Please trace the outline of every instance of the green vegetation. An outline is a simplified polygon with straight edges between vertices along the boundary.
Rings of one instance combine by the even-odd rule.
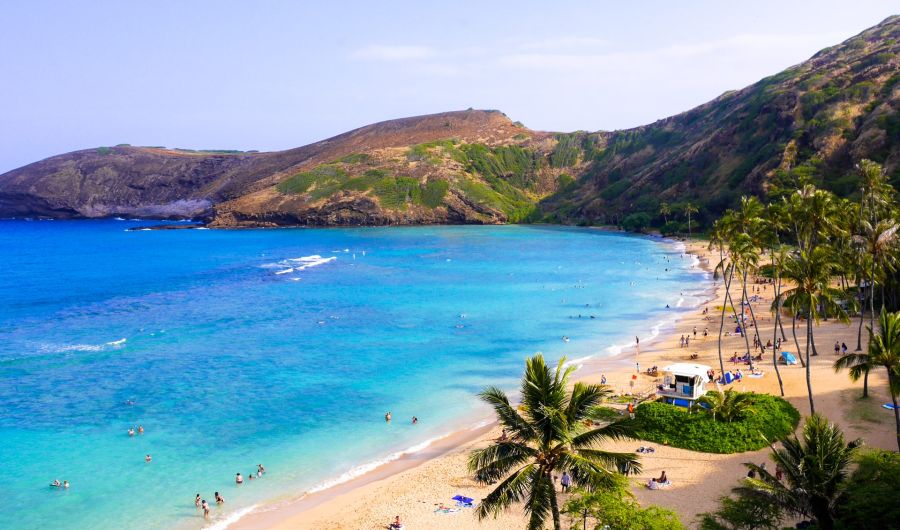
[[[412,161],[424,161],[437,166],[441,161],[442,156],[445,154],[460,163],[466,164],[466,157],[457,147],[458,141],[453,138],[448,140],[440,140],[416,145],[410,148],[407,154],[407,158]]]
[[[528,189],[532,187],[536,179],[536,171],[540,166],[542,158],[538,153],[515,145],[501,146],[492,148],[481,144],[465,144],[460,147],[467,159],[466,169],[470,172],[477,173],[494,187],[501,181],[505,181],[519,189]]]
[[[111,154],[113,151],[111,147],[102,146],[104,147],[97,147],[96,151],[99,155],[104,156]]]
[[[733,489],[738,499],[726,498],[717,512],[702,515],[701,526],[702,530],[731,530],[757,528],[775,528],[787,518],[813,518],[819,530],[831,530],[837,527],[848,528],[888,528],[893,526],[869,526],[869,520],[882,518],[882,514],[871,514],[865,507],[879,511],[878,504],[869,504],[874,500],[887,503],[894,515],[893,519],[883,518],[885,522],[896,522],[896,487],[900,482],[896,473],[900,468],[895,459],[880,456],[864,457],[860,462],[860,469],[848,480],[850,466],[861,440],[846,442],[840,429],[816,413],[808,417],[801,436],[792,436],[784,440],[780,449],[773,449],[771,455],[776,467],[784,475],[782,480],[774,472],[752,463],[744,464],[754,475],[745,479],[741,485]],[[842,526],[840,518],[842,513],[865,524]],[[882,478],[884,471],[894,476],[885,476],[887,484],[875,483],[873,478]],[[755,526],[752,520],[754,516],[759,518]],[[861,493],[872,498],[860,498]]]
[[[628,489],[627,481],[622,477],[617,477],[617,487],[594,492],[579,491],[565,503],[563,510],[573,520],[569,528],[592,528],[599,530],[606,528],[637,530],[680,530],[684,528],[673,511],[656,506],[642,507],[634,501]]]
[[[449,188],[449,183],[445,180],[432,179],[428,181],[421,191],[421,203],[425,206],[431,208],[435,208],[443,204],[443,200]]]
[[[900,505],[897,501],[897,495],[900,490],[900,454],[886,451],[873,450],[859,454],[856,459],[857,468],[852,474],[843,494],[843,498],[836,508],[836,527],[848,529],[860,528],[885,529],[895,527],[900,519]]]
[[[553,476],[568,473],[574,486],[593,492],[620,491],[623,484],[616,469],[628,469],[636,473],[641,470],[634,454],[603,451],[599,447],[604,441],[620,439],[633,433],[633,420],[624,420],[596,428],[584,426],[588,411],[602,402],[611,392],[604,386],[575,383],[569,391],[568,379],[574,368],[565,368],[562,359],[553,370],[539,354],[526,360],[526,367],[521,386],[521,405],[515,408],[504,391],[496,387],[486,388],[480,395],[481,399],[494,408],[497,418],[507,435],[484,448],[473,451],[469,459],[469,468],[477,482],[484,484],[497,484],[475,509],[478,519],[497,515],[520,501],[530,519],[529,528],[543,528],[548,519],[552,520],[554,530],[561,530],[562,525]]]
[[[691,412],[685,409],[660,402],[643,403],[636,408],[636,417],[640,424],[638,437],[646,440],[681,448],[711,453],[732,453],[757,450],[776,440],[781,439],[793,432],[799,422],[799,412],[789,403],[781,398],[763,394],[747,394],[750,413],[745,413],[730,422],[719,421],[706,413]]]
[[[305,193],[315,185],[316,189],[315,198],[321,198],[330,195],[339,190],[341,185],[348,180],[349,176],[343,168],[335,164],[325,164],[316,167],[309,171],[298,173],[280,182],[276,187],[279,192],[296,194]]]
[[[528,219],[535,210],[535,204],[519,190],[501,181],[494,181],[500,190],[468,177],[460,177],[457,184],[466,197],[477,204],[505,213],[508,218],[509,222],[520,222]]]
[[[368,164],[373,161],[371,155],[363,153],[352,153],[341,158],[339,161],[348,164]]]
[[[555,168],[570,167],[575,165],[582,153],[581,146],[581,135],[575,133],[571,134],[556,134],[557,143],[550,155],[550,165]]]

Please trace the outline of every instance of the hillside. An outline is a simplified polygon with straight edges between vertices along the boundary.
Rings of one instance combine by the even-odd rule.
[[[700,207],[700,217],[717,213],[736,204],[741,194],[766,194],[772,186],[789,185],[800,175],[810,176],[816,183],[845,196],[859,189],[853,167],[860,159],[870,158],[883,164],[895,182],[900,181],[900,16],[895,16],[837,46],[822,50],[809,60],[741,90],[729,92],[690,111],[637,128],[585,136],[592,163],[578,181],[542,204],[541,211],[548,219],[572,222],[616,223],[627,215],[645,211],[654,222],[663,222],[658,213],[660,203],[666,201],[677,211],[679,204],[689,201]]]
[[[592,224],[660,225],[659,204],[666,200],[676,209],[687,200],[700,207],[699,221],[734,204],[742,193],[764,194],[804,175],[845,196],[857,189],[852,167],[861,157],[882,162],[895,180],[900,180],[900,43],[900,17],[895,16],[839,45],[823,50],[806,62],[686,112],[645,126],[614,132],[553,133],[532,131],[496,111],[469,110],[394,120],[363,127],[317,143],[281,152],[194,151],[125,145],[84,150],[52,157],[0,175],[0,217],[41,217],[68,218],[122,216],[163,218],[196,217],[215,227],[307,225],[311,226],[440,223],[493,223],[535,221]]]

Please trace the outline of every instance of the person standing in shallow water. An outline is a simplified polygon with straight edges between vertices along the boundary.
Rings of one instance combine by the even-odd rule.
[[[392,418],[392,415],[390,411],[388,411],[385,415],[385,420],[386,422],[390,422]]]
[[[241,474],[242,473],[237,473],[235,478],[236,484],[240,484],[239,485],[243,483],[243,478]]]

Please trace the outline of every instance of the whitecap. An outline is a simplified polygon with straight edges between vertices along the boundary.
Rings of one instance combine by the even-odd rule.
[[[255,504],[238,510],[229,514],[221,520],[215,521],[209,525],[202,528],[208,530],[223,530],[235,523],[248,514],[254,511],[259,505]]]

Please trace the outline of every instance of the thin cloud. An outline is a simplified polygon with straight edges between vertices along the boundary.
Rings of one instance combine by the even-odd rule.
[[[434,56],[435,52],[432,48],[425,46],[406,46],[384,45],[371,45],[358,49],[351,53],[351,57],[356,59],[393,62],[428,59]]]

